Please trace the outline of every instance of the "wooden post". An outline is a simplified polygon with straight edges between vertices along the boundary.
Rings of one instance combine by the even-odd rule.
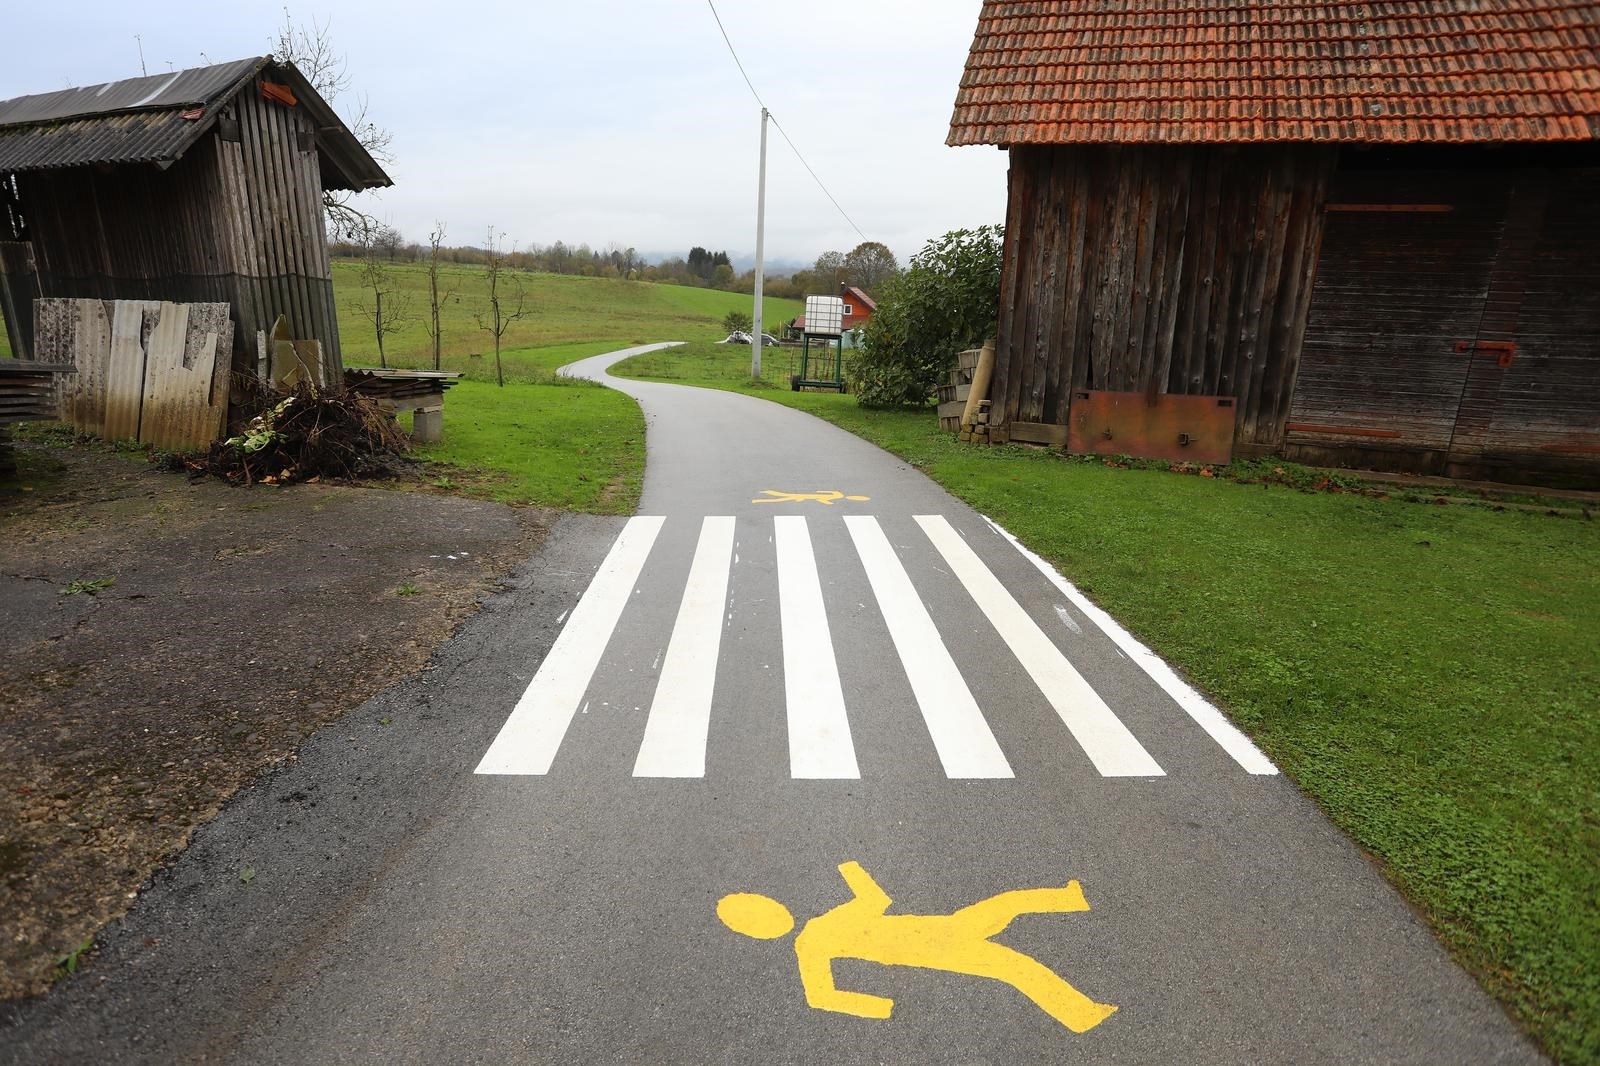
[[[995,341],[991,340],[983,345],[973,376],[961,422],[961,430],[970,433],[975,422],[982,402],[988,398],[990,383],[995,363],[996,350]]]

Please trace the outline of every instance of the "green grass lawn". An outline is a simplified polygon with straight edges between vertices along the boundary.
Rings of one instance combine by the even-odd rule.
[[[900,455],[1009,529],[1212,695],[1424,911],[1456,956],[1564,1063],[1600,1063],[1600,528],[1586,519],[1295,490],[1068,459],[1035,448],[962,446],[927,412],[867,412],[845,395],[788,392],[785,375],[768,359],[762,383],[749,382],[748,351],[696,345],[634,357],[613,372],[752,392],[815,413]]]
[[[533,504],[595,513],[628,514],[637,506],[644,468],[644,418],[632,398],[593,383],[579,381],[511,382],[502,388],[490,382],[466,380],[447,393],[444,441],[418,447],[417,454],[435,464],[447,464],[450,470],[433,469],[435,484],[504,502]]]

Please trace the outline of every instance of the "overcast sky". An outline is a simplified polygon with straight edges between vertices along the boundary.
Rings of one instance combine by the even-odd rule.
[[[491,222],[518,241],[633,245],[641,251],[685,253],[691,244],[753,252],[759,111],[724,45],[705,0],[643,0],[379,2],[323,0],[289,7],[297,21],[323,21],[347,60],[353,86],[368,95],[372,116],[394,132],[393,188],[369,198],[373,212],[420,240],[436,217],[448,221],[451,242],[479,242]],[[1005,198],[1005,154],[993,148],[943,146],[952,104],[980,5],[978,0],[816,0],[804,5],[718,0],[723,22],[768,106],[867,238],[884,241],[903,261],[927,239],[950,229],[1001,221]],[[0,70],[0,99],[139,74],[138,33],[150,73],[268,52],[281,12],[275,5],[81,2],[15,4],[6,26],[13,43]],[[774,129],[769,142],[767,245],[769,258],[803,260],[859,241]]]

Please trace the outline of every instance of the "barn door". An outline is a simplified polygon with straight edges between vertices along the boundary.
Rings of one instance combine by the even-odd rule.
[[[1500,252],[1492,275],[1487,308],[1468,360],[1469,370],[1451,450],[1458,472],[1470,476],[1511,457],[1578,458],[1600,456],[1600,254],[1600,204],[1593,195],[1600,174],[1590,169],[1563,172],[1529,171],[1518,173]]]
[[[1323,241],[1285,443],[1333,452],[1354,448],[1387,453],[1391,462],[1426,472],[1444,469],[1472,364],[1506,212],[1505,179],[1470,182],[1455,174],[1375,172],[1348,172],[1337,175],[1330,187]]]

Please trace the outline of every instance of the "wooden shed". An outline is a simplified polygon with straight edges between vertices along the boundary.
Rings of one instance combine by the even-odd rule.
[[[1087,429],[1104,450],[1182,456],[1185,419],[1221,432],[1235,455],[1278,454],[1310,462],[1509,480],[1600,484],[1600,3],[1565,0],[1401,0],[1383,4],[1293,0],[985,0],[946,143],[998,146],[1010,152],[1009,197],[989,436],[1061,443]]]
[[[32,303],[37,296],[226,303],[232,307],[234,369],[244,373],[255,361],[255,334],[285,314],[292,336],[321,340],[328,371],[336,377],[342,368],[322,199],[324,190],[363,190],[392,183],[346,125],[293,66],[262,57],[0,101],[0,302],[14,353],[25,359],[34,351]]]

